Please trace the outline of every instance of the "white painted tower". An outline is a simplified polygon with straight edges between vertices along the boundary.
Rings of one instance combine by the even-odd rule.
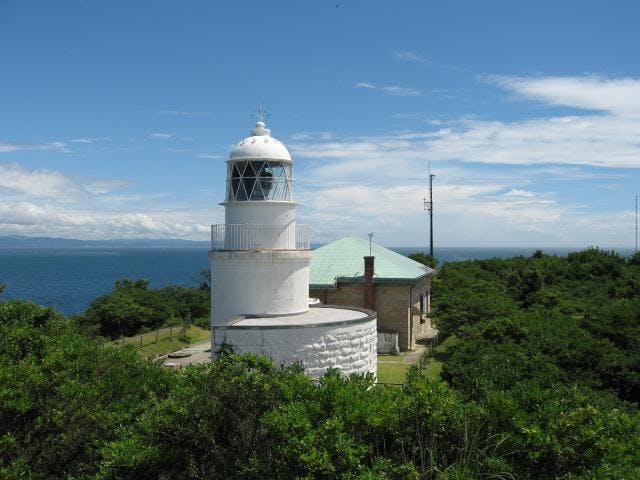
[[[227,160],[227,180],[225,206],[225,224],[212,226],[211,264],[212,336],[212,357],[224,343],[239,352],[249,351],[269,356],[280,365],[301,360],[311,376],[319,376],[329,367],[339,368],[343,373],[376,373],[376,317],[374,312],[356,308],[334,307],[309,308],[310,229],[307,225],[296,225],[295,211],[297,204],[293,202],[293,161],[286,147],[271,135],[264,122],[258,121],[248,137],[238,143]]]
[[[295,215],[296,204],[292,199],[292,159],[284,145],[272,137],[263,122],[258,122],[249,137],[238,143],[227,161],[227,186],[225,203],[225,224],[212,226],[212,259],[215,270],[212,274],[212,325],[226,325],[239,315],[289,315],[308,311],[308,294],[310,249],[309,226],[296,224]]]

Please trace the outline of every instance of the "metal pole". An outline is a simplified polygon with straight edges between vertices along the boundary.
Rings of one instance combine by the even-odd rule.
[[[429,202],[430,206],[429,210],[430,220],[430,255],[433,259],[434,253],[434,239],[433,216],[433,178],[436,176],[433,174],[429,174],[430,188],[430,200]]]
[[[638,196],[636,193],[635,200],[635,253],[639,252],[638,251]]]

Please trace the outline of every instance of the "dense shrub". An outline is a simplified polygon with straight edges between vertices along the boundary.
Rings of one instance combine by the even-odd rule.
[[[152,330],[169,324],[191,323],[200,319],[209,317],[210,305],[210,293],[204,288],[199,289],[172,285],[159,289],[150,289],[148,281],[124,279],[116,282],[112,293],[94,300],[87,311],[74,319],[87,333],[113,339],[123,336],[131,336],[140,332]]]
[[[590,249],[561,258],[536,252],[531,258],[497,259],[446,264],[434,285],[434,311],[437,323],[445,336],[455,336],[455,343],[438,357],[443,361],[442,377],[468,401],[478,403],[490,413],[492,423],[498,432],[509,433],[505,442],[514,450],[509,465],[520,478],[640,478],[640,447],[638,443],[640,388],[640,267],[637,257],[626,259],[612,252]]]
[[[121,430],[132,424],[144,410],[152,397],[161,398],[168,389],[173,375],[156,365],[141,361],[134,349],[108,348],[83,336],[66,320],[54,311],[32,304],[11,301],[0,303],[0,430],[0,478],[83,478],[94,473],[103,456],[101,450],[106,443],[119,438]]]

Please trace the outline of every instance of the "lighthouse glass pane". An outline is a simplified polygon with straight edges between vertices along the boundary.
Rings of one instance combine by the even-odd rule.
[[[244,177],[256,177],[257,175],[256,176],[255,170],[253,164],[257,162],[248,162],[247,167],[244,172]]]
[[[236,200],[242,201],[247,200],[247,194],[245,188],[244,182],[240,182],[238,190],[235,199]]]
[[[227,199],[233,201],[236,197],[240,182],[240,178],[232,178],[230,181],[230,188],[228,188]]]
[[[252,193],[254,190],[255,185],[256,187],[256,178],[254,177],[244,177],[242,180],[247,197],[246,200],[247,198],[251,199]]]

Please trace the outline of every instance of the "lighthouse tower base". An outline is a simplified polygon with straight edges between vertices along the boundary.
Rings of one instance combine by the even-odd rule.
[[[276,365],[289,365],[296,362],[302,363],[307,374],[313,378],[321,377],[328,368],[336,368],[342,375],[371,373],[376,376],[377,366],[377,324],[375,312],[368,310],[351,307],[327,306],[310,307],[308,312],[297,315],[277,316],[247,316],[239,317],[231,324],[213,327],[212,350],[213,355],[226,345],[232,347],[235,353],[244,353],[249,352],[270,357]]]

